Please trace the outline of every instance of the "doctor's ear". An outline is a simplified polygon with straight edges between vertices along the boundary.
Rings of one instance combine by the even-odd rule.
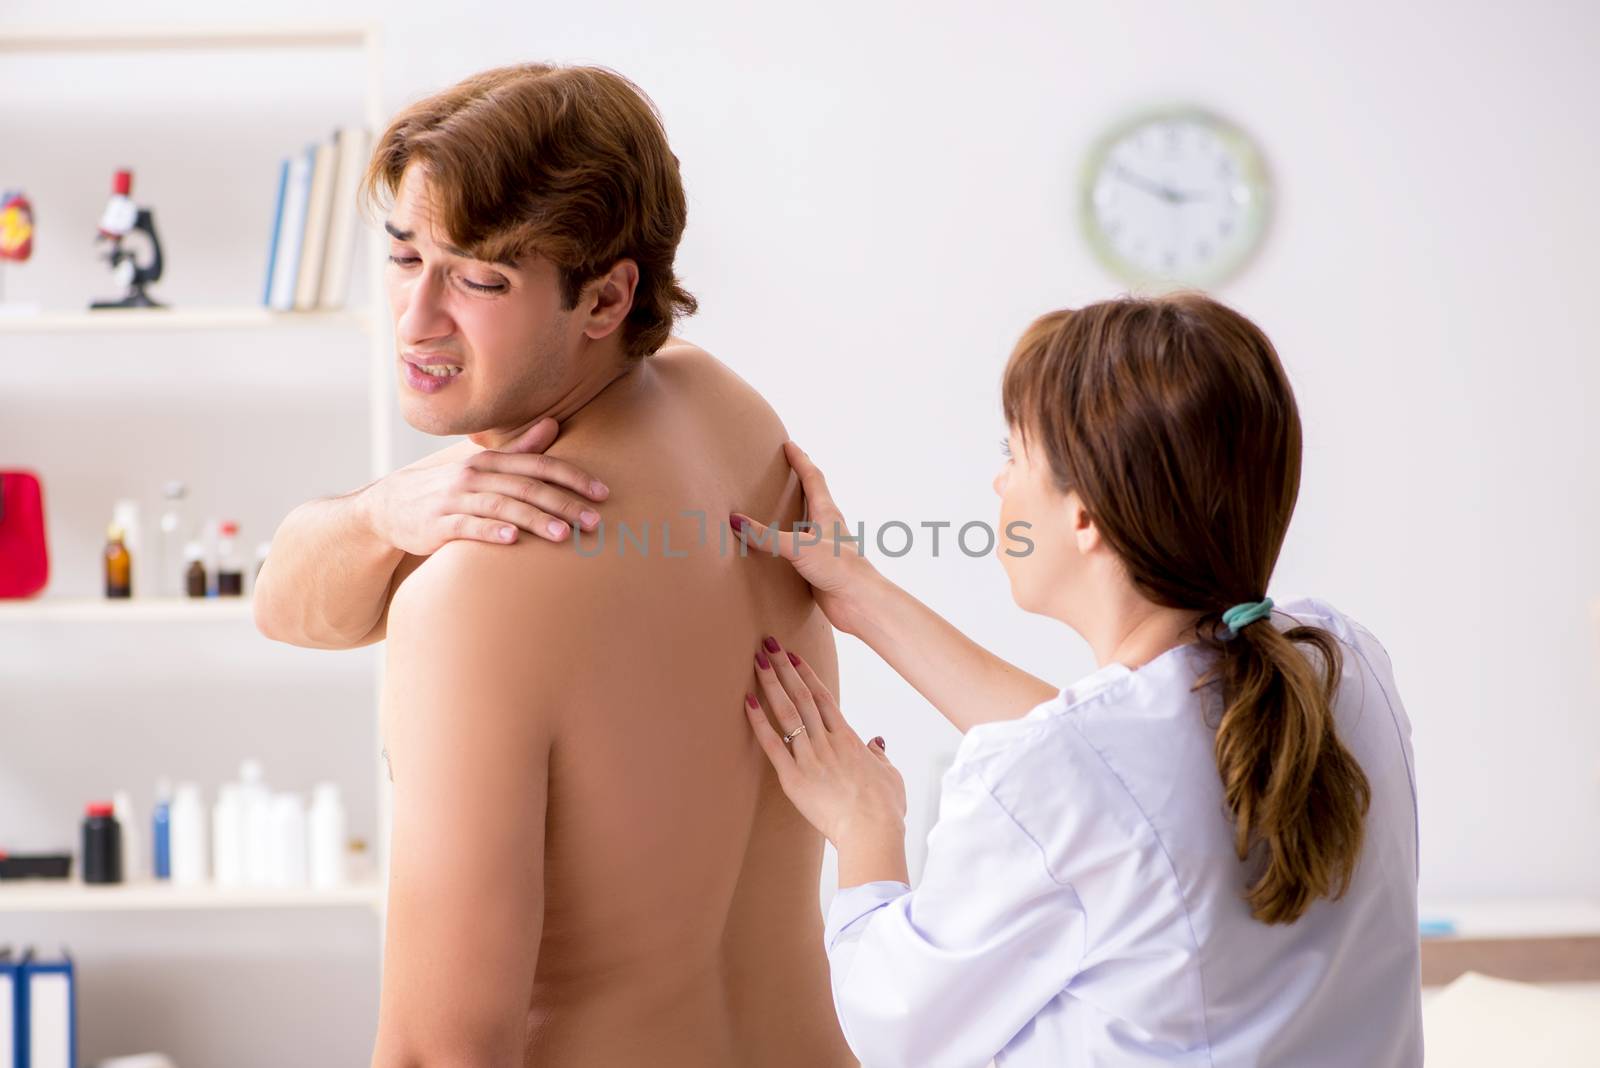
[[[1076,546],[1080,554],[1090,554],[1102,544],[1101,536],[1092,516],[1083,503],[1075,489],[1066,494],[1066,504],[1069,528],[1073,535]]]
[[[604,274],[586,284],[578,307],[588,316],[584,334],[593,340],[600,340],[609,335],[621,325],[631,310],[639,275],[637,264],[633,260],[624,258],[618,261]]]

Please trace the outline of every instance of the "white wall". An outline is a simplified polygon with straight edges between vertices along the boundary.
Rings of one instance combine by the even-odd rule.
[[[486,65],[536,58],[606,63],[636,79],[660,104],[687,180],[692,210],[679,267],[705,310],[681,328],[761,388],[826,472],[851,521],[993,519],[999,372],[1014,337],[1035,313],[1116,293],[1077,235],[1074,194],[1082,153],[1103,127],[1142,104],[1183,101],[1218,109],[1255,135],[1271,165],[1279,209],[1259,259],[1219,295],[1257,319],[1274,339],[1296,385],[1308,437],[1300,506],[1270,593],[1322,595],[1371,627],[1388,646],[1416,730],[1424,896],[1593,895],[1600,890],[1600,681],[1594,669],[1600,570],[1588,548],[1597,524],[1594,343],[1585,330],[1600,226],[1592,185],[1600,161],[1592,55],[1600,41],[1600,8],[1542,2],[1494,12],[1443,3],[1342,5],[1319,12],[1282,4],[817,4],[776,8],[623,2],[599,7],[281,2],[271,18],[374,18],[385,26],[385,104],[391,108]],[[1083,643],[1055,624],[1018,614],[994,560],[918,554],[880,566],[981,641],[1063,685],[1094,666]],[[100,394],[32,369],[0,399],[0,460],[32,460],[25,443],[48,439],[51,459],[85,475],[141,458],[95,452],[107,424],[123,443],[147,432],[131,411],[105,425]],[[855,642],[843,638],[844,707],[865,734],[884,733],[918,804],[931,790],[927,764],[957,740],[916,695]],[[201,227],[172,248],[171,300],[214,299],[218,286],[257,286],[273,176],[244,166],[231,184],[243,265],[219,282]],[[143,193],[177,234],[184,206],[217,193],[206,173],[80,144],[81,207],[96,215],[110,168],[132,161]],[[282,465],[249,506],[259,524],[294,500],[359,483],[360,427],[346,428],[353,471]],[[57,545],[96,546],[112,492],[108,478],[57,519]],[[274,120],[269,97],[251,116],[250,158],[270,161],[324,124]],[[275,388],[249,360],[161,381],[163,391],[229,385],[243,399]],[[125,20],[126,5],[10,0],[7,21]],[[29,686],[82,671],[82,649],[38,646],[27,662]],[[310,449],[308,429],[237,443],[239,465],[272,468],[276,449]],[[0,141],[69,89],[40,83],[0,118]],[[360,376],[289,401],[323,413],[338,388],[359,416]],[[5,150],[0,185],[24,184],[44,203],[45,182]],[[142,4],[137,18],[211,18],[212,4]],[[121,93],[120,83],[84,64],[79,97]],[[75,296],[101,278],[90,267],[37,297]],[[41,241],[78,242],[67,221],[41,218]],[[351,1029],[370,1026],[371,998],[351,1000]],[[153,689],[141,706],[152,731],[163,722]],[[75,805],[86,789],[63,774],[59,791]],[[197,88],[181,106],[221,108]],[[5,353],[7,381],[29,359]],[[126,478],[167,477],[128,466]]]

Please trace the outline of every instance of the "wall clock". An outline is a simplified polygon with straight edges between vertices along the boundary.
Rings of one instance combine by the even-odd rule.
[[[1235,275],[1261,244],[1269,212],[1269,183],[1260,152],[1245,134],[1227,121],[1199,109],[1177,108],[1143,113],[1115,126],[1097,142],[1086,160],[1081,193],[1081,217],[1085,234],[1099,261],[1120,279],[1137,287],[1212,287]]]

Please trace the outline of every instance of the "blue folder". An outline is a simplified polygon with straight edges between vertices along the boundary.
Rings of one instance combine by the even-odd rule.
[[[13,1058],[15,1068],[78,1068],[76,993],[75,974],[71,959],[64,952],[60,961],[45,961],[37,958],[30,948],[15,966],[15,981]]]
[[[24,1048],[21,1042],[21,1003],[23,986],[20,977],[20,963],[12,957],[10,949],[0,947],[0,1068],[26,1068]]]

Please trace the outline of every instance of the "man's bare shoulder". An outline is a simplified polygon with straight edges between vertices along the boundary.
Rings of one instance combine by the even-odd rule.
[[[473,611],[496,616],[530,614],[556,594],[573,591],[580,584],[574,577],[572,563],[585,561],[568,541],[556,543],[524,533],[514,545],[498,545],[466,538],[449,541],[423,561],[395,594],[395,611],[416,607],[425,610]]]
[[[779,435],[778,441],[788,438],[781,419],[764,396],[728,365],[705,349],[681,338],[673,337],[649,359],[657,362],[653,365],[670,379],[677,381],[690,392],[716,398],[744,417],[767,424],[766,429]]]
[[[615,602],[615,592],[626,587],[612,554],[586,559],[579,556],[570,542],[554,543],[525,534],[516,545],[496,545],[464,539],[448,542],[423,562],[396,592],[390,608],[387,655],[390,659],[451,661],[451,671],[477,679],[472,685],[510,697],[534,687],[556,693],[572,683],[581,666],[590,662],[611,629],[606,606]]]

